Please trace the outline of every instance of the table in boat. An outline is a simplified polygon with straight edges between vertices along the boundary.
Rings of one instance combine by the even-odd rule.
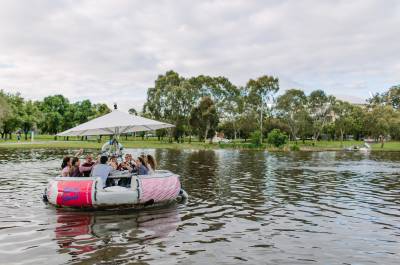
[[[131,173],[127,171],[120,171],[118,172],[112,172],[111,175],[108,176],[108,178],[115,179],[126,178],[130,178],[136,174]]]

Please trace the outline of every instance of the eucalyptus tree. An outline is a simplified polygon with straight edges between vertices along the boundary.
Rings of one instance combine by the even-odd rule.
[[[333,104],[334,121],[334,125],[336,130],[340,135],[341,146],[343,146],[344,135],[352,130],[355,126],[357,121],[354,115],[354,111],[356,107],[355,107],[351,104],[349,102],[338,100],[337,99],[334,105]]]
[[[176,141],[177,140],[184,135],[185,129],[191,136],[190,114],[192,109],[196,106],[198,99],[198,87],[197,80],[193,79],[186,79],[182,77],[177,73],[173,71],[169,71],[164,75],[159,75],[155,82],[155,86],[147,90],[147,100],[143,108],[143,113],[149,113],[152,117],[172,123],[176,126],[174,129],[174,136]]]
[[[372,97],[367,100],[368,101],[370,105],[374,106],[375,105],[384,105],[391,106],[393,109],[398,110],[400,109],[400,85],[396,85],[389,88],[387,92],[373,94]]]
[[[379,105],[375,105],[366,113],[365,120],[365,128],[367,133],[375,138],[380,140],[381,144],[381,148],[383,148],[385,140],[390,133],[394,131],[399,130],[400,126],[400,120],[399,113],[395,111],[391,106]]]
[[[335,100],[334,96],[329,96],[322,90],[314,90],[308,97],[308,108],[309,114],[312,120],[313,136],[315,142],[317,141],[323,128],[328,124],[326,123],[332,122],[333,115],[334,115],[333,111],[333,107]]]
[[[199,137],[200,138],[202,134],[204,142],[206,142],[207,138],[212,136],[216,129],[218,125],[219,121],[216,105],[210,97],[206,96],[201,99],[198,106],[193,109],[191,115],[191,124],[198,129]],[[212,132],[211,134],[210,136],[210,132]]]
[[[251,79],[247,82],[246,86],[247,92],[247,100],[249,104],[253,106],[253,109],[259,113],[259,128],[262,135],[263,129],[263,125],[264,115],[268,108],[267,104],[274,102],[274,96],[279,90],[279,79],[268,75],[264,75],[256,79]],[[262,138],[261,141],[262,144]]]
[[[234,135],[235,140],[236,138],[238,127],[238,117],[243,113],[244,103],[243,93],[243,89],[240,89],[229,81],[226,77],[218,76],[219,77],[199,76],[197,78],[201,84],[200,91],[200,96],[203,97],[207,96],[211,98],[215,104],[217,109],[218,115],[221,120],[229,121],[233,125]]]
[[[174,122],[174,117],[172,117],[172,109],[174,104],[171,104],[171,95],[173,95],[173,92],[180,84],[184,79],[183,77],[179,76],[179,74],[173,71],[168,71],[163,75],[159,75],[155,81],[154,87],[150,87],[147,91],[147,100],[143,107],[143,112],[146,113],[146,112],[151,114],[151,116],[157,119],[172,122]]]
[[[276,110],[278,114],[285,122],[288,126],[293,140],[297,140],[298,133],[300,129],[305,126],[302,123],[308,122],[304,115],[307,115],[306,109],[307,103],[307,98],[303,90],[296,89],[289,89],[282,95],[277,98]]]

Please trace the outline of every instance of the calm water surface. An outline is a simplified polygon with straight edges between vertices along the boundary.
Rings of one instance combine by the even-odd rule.
[[[241,151],[225,151],[127,150],[137,155],[144,151],[155,155],[161,168],[171,170],[181,175],[181,182],[191,198],[186,205],[176,205],[166,208],[141,211],[108,211],[86,212],[68,211],[45,205],[40,198],[48,180],[56,175],[63,155],[72,154],[74,150],[23,150],[0,150],[0,264],[220,264],[400,264],[400,153],[373,153],[367,154],[338,152],[292,153],[276,153]]]

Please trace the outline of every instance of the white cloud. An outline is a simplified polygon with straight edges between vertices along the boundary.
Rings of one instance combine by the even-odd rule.
[[[352,98],[367,98],[369,91],[383,91],[392,85],[400,83],[398,73],[400,62],[400,51],[398,47],[400,36],[400,3],[396,1],[375,1],[369,0],[345,1],[159,1],[15,1],[3,1],[0,14],[0,88],[13,92],[20,91],[24,97],[38,99],[50,94],[61,93],[74,101],[87,98],[97,102],[125,102],[119,105],[140,107],[146,97],[146,89],[152,85],[157,75],[173,69],[186,76],[202,74],[224,75],[240,86],[249,79],[264,74],[280,76],[282,91],[292,87],[303,88],[308,92],[314,89],[323,89],[330,93]]]

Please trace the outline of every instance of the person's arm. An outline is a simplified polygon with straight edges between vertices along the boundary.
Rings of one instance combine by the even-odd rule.
[[[94,167],[92,166],[86,166],[80,165],[79,167],[79,171],[82,173],[88,171],[89,171]]]
[[[75,157],[78,157],[83,154],[83,149],[81,148],[75,155]]]

